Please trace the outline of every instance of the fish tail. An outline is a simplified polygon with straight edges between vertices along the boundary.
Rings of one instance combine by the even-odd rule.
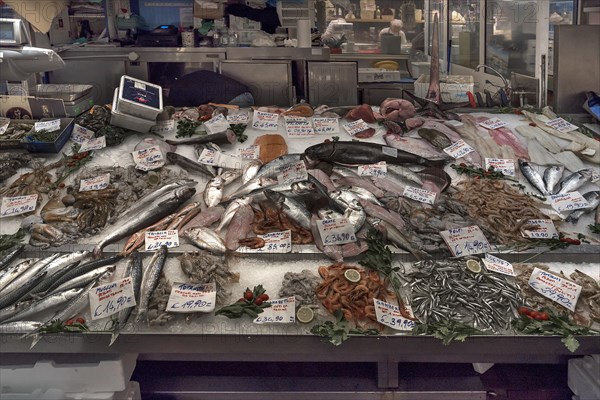
[[[109,347],[112,346],[115,341],[116,341],[120,334],[118,327],[117,328],[116,326],[111,335],[110,344],[109,342]]]

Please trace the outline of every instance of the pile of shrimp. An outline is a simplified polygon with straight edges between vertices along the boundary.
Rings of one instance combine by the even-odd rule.
[[[319,267],[319,273],[324,281],[317,287],[316,292],[317,296],[321,301],[323,305],[331,314],[337,310],[341,310],[346,320],[353,321],[359,326],[362,320],[366,319],[377,322],[373,299],[375,298],[380,300],[387,301],[394,298],[394,294],[386,288],[387,284],[380,276],[377,271],[367,271],[363,269],[341,263],[337,263],[327,267],[323,266]],[[344,273],[348,269],[356,269],[360,274],[360,281],[355,283],[345,278]]]

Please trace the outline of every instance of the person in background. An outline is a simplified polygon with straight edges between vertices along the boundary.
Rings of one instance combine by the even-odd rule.
[[[239,3],[235,3],[227,5],[226,10],[227,14],[250,19],[261,23],[261,30],[270,34],[276,33],[276,28],[282,26],[277,13],[276,4],[276,0],[267,0],[266,2],[262,0],[249,0],[243,1],[239,0]]]
[[[335,32],[335,26],[339,24],[345,24],[346,22],[345,18],[343,16],[339,15],[336,18],[330,21],[325,31],[321,36],[322,39],[337,38],[342,35],[339,35],[341,34]]]
[[[381,40],[382,35],[389,34],[396,36],[400,36],[401,38],[401,43],[403,44],[407,43],[407,40],[405,34],[402,30],[403,24],[401,20],[397,19],[393,19],[390,23],[390,27],[384,28],[379,32],[379,39]]]

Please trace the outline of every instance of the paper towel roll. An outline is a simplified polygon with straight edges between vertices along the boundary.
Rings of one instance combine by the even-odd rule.
[[[298,48],[311,48],[311,27],[309,19],[299,19],[297,21],[296,28],[298,44]]]

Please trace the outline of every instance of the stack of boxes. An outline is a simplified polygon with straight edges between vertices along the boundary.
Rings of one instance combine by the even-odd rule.
[[[157,85],[124,75],[121,79],[119,87],[115,90],[111,114],[111,125],[118,126],[123,128],[145,133],[149,132],[152,127],[156,124],[156,118],[163,110],[162,87]]]

